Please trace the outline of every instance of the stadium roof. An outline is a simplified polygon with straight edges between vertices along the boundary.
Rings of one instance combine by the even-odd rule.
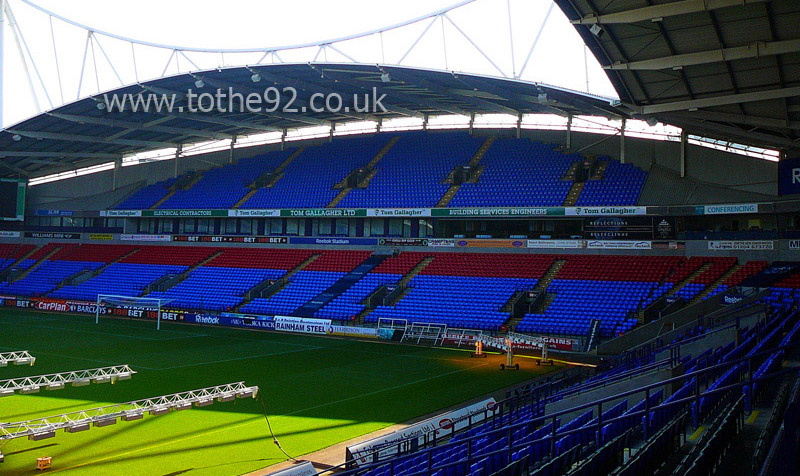
[[[297,91],[295,108],[307,108],[306,112],[247,112],[235,107],[233,111],[193,112],[163,110],[107,112],[102,94],[76,101],[11,126],[0,132],[0,176],[23,176],[31,178],[109,162],[130,154],[195,142],[308,126],[357,121],[445,114],[501,113],[515,115],[529,113],[581,114],[620,117],[612,100],[527,81],[504,79],[476,75],[371,64],[308,63],[263,65],[195,72],[149,81],[108,92],[108,96],[130,94],[176,95],[176,107],[187,106],[187,90],[198,93],[232,89],[244,95],[252,93],[262,94],[267,87],[294,87]],[[373,87],[386,97],[382,100],[386,113],[311,112],[309,101],[313,93],[336,93],[342,96],[344,105],[353,109],[353,94],[359,94],[359,105],[364,106],[363,94],[371,93]],[[290,92],[281,100],[281,106],[288,103]],[[261,78],[254,83],[255,72]],[[314,105],[324,104],[318,98]]]
[[[685,129],[693,133],[777,149],[800,149],[800,1],[791,0],[555,0],[607,72],[623,103],[633,114],[652,115],[662,121]]]

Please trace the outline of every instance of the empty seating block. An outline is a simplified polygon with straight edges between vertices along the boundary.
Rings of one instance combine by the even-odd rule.
[[[220,167],[206,171],[200,179],[190,188],[177,191],[160,205],[159,209],[193,209],[197,208],[210,209],[230,209],[251,190],[246,187],[267,171],[275,169],[291,153],[287,151],[277,151],[269,154],[240,160],[237,164]]]
[[[217,311],[231,311],[244,300],[244,294],[258,284],[268,279],[276,279],[285,274],[285,270],[242,268],[228,268],[212,266],[201,266],[190,273],[187,278],[164,292],[152,292],[147,297],[168,299],[169,306],[184,309],[197,309]]]
[[[268,298],[258,298],[241,307],[241,312],[271,315],[289,315],[304,304],[324,291],[347,273],[343,272],[307,271],[303,270],[290,277],[287,286]]]
[[[137,210],[148,209],[155,205],[158,201],[162,199],[169,193],[171,188],[177,180],[177,178],[171,178],[144,187],[128,197],[115,207],[117,209],[130,209]]]
[[[577,206],[588,206],[635,205],[647,178],[646,172],[630,164],[624,164],[606,157],[599,159],[607,161],[608,165],[600,180],[590,180],[586,182],[576,203]]]
[[[413,322],[446,324],[451,327],[463,327],[488,330],[497,330],[509,318],[509,314],[500,311],[501,307],[519,290],[534,289],[537,279],[511,278],[494,278],[463,276],[418,275],[409,282],[410,293],[399,301],[394,307],[380,306],[366,317],[371,322],[376,322],[381,318],[406,319],[409,323]]]
[[[434,207],[449,187],[444,181],[448,175],[457,165],[464,164],[477,152],[483,140],[469,135],[464,132],[411,132],[402,134],[400,139],[388,152],[376,166],[377,172],[365,189],[354,188],[337,206],[344,208],[375,207]]]
[[[340,191],[333,186],[345,179],[351,172],[366,165],[383,147],[391,139],[390,135],[365,136],[336,138],[333,142],[307,148],[284,169],[282,177],[270,188],[261,188],[240,208],[324,208]]]
[[[573,182],[561,180],[573,162],[582,160],[577,154],[562,154],[543,144],[527,140],[502,138],[495,141],[479,163],[486,167],[476,183],[464,183],[449,203],[449,207],[533,206],[561,206],[565,200]]]
[[[604,337],[609,337],[632,329],[636,323],[636,319],[628,319],[628,313],[637,308],[639,304],[656,284],[648,282],[564,280],[553,280],[548,290],[557,296],[546,310],[545,314],[527,314],[516,328],[521,332],[526,332],[551,335],[587,335],[592,319],[600,319],[599,334]]]
[[[174,266],[121,263],[112,263],[102,273],[82,283],[72,286],[65,286],[51,293],[52,297],[67,299],[95,301],[98,294],[106,294],[126,296],[141,296],[148,285],[162,277],[168,274],[179,274],[187,270],[187,266]]]

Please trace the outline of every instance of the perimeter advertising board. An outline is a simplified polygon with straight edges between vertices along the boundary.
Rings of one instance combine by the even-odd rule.
[[[424,442],[426,435],[436,433],[437,438],[462,429],[473,423],[483,421],[485,417],[493,414],[496,407],[496,402],[494,398],[490,398],[469,406],[439,415],[394,432],[347,447],[347,453],[348,459],[352,459],[359,465],[364,465],[372,462],[372,453],[377,452],[380,460],[398,453],[398,443],[415,439],[420,443]]]

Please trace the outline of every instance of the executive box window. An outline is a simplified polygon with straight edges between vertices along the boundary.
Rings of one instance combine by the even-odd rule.
[[[198,219],[197,222],[197,233],[202,234],[207,234],[209,233],[210,221],[209,219]]]
[[[235,219],[225,219],[224,222],[224,234],[231,235],[236,234],[237,232],[237,220]]]
[[[304,222],[297,219],[287,219],[286,226],[286,234],[294,236],[294,235],[298,235],[302,234],[301,229],[301,225],[304,229]]]
[[[282,219],[277,218],[277,219],[268,219],[269,229],[269,234],[274,235],[283,235],[283,226]]]
[[[172,233],[173,231],[173,220],[171,219],[163,219],[165,220],[160,220],[160,233],[166,233],[164,234]]]
[[[250,235],[248,234],[253,234],[253,219],[242,219],[240,222],[240,233],[243,234]]]
[[[347,236],[349,228],[348,219],[336,219],[335,222],[336,236]]]

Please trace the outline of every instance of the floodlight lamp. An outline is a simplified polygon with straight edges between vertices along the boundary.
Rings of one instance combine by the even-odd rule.
[[[255,72],[251,75],[251,78],[252,82],[257,83],[261,81],[261,77],[259,73]]]
[[[380,77],[382,82],[387,83],[391,81],[391,78],[389,74],[385,72],[383,73],[382,73]]]
[[[203,80],[199,78],[194,82],[194,83],[197,88],[203,88],[205,84]]]
[[[12,137],[13,140],[17,142],[21,141],[21,136],[18,134],[14,134]]]

